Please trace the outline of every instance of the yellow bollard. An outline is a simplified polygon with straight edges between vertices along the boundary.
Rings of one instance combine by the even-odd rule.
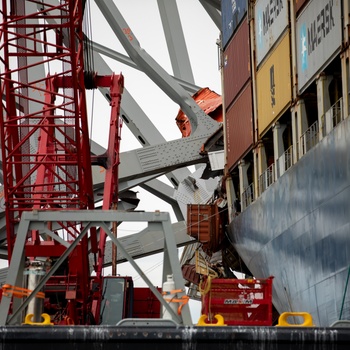
[[[41,314],[41,316],[44,319],[43,322],[33,322],[32,319],[34,315],[32,314],[28,314],[25,316],[25,320],[23,324],[34,325],[42,326],[53,325],[53,323],[51,323],[50,315],[49,315],[45,313]]]
[[[203,314],[205,315],[201,315],[198,321],[197,326],[226,326],[225,322],[224,324],[224,319],[222,315],[218,314],[217,313],[214,317],[217,321],[217,323],[206,323],[205,320],[207,319],[207,315]]]
[[[310,314],[306,312],[285,312],[280,315],[277,326],[288,327],[314,327],[313,320],[311,314]],[[295,316],[303,317],[304,321],[302,324],[291,324],[287,322],[288,317],[292,317]]]

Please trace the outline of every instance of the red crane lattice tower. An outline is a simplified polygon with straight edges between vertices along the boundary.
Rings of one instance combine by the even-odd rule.
[[[0,85],[2,100],[0,107],[0,125],[7,238],[9,261],[16,241],[16,227],[24,211],[37,210],[69,210],[94,209],[94,204],[89,135],[85,88],[86,74],[84,70],[84,46],[82,26],[83,16],[83,0],[63,0],[54,5],[45,2],[18,0],[12,1],[2,0],[2,13],[3,19],[0,25]],[[94,74],[89,74],[89,81],[96,85],[111,87],[113,125],[110,135],[110,144],[113,149],[109,149],[106,155],[109,166],[107,170],[107,186],[109,195],[105,196],[112,203],[117,201],[117,173],[116,166],[119,162],[119,113],[120,95],[123,84],[122,76],[98,77]],[[88,238],[84,238],[79,245],[79,257],[69,273],[78,276],[77,298],[81,301],[87,300],[89,287]],[[63,248],[56,241],[43,247],[43,240],[35,230],[28,235],[26,247],[27,256],[56,256],[62,253]],[[61,223],[67,241],[73,241],[78,235],[82,228],[78,222]],[[90,231],[91,252],[103,254],[104,243],[97,244],[96,231]],[[101,264],[101,258],[95,261]]]

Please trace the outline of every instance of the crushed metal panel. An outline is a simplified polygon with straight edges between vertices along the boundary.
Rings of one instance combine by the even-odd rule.
[[[224,151],[223,149],[222,151],[220,151],[212,152],[208,153],[209,160],[211,168],[211,170],[215,171],[216,170],[220,170],[224,169],[225,162]]]

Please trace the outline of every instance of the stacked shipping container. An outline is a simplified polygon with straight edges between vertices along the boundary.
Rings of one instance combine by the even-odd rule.
[[[225,108],[229,108],[232,103],[244,86],[251,77],[250,60],[249,37],[249,28],[247,18],[242,23],[224,51],[223,60],[224,92]]]
[[[350,0],[250,0],[248,19],[250,24],[251,68],[251,82],[253,97],[253,107],[237,103],[246,92],[245,85],[226,107],[226,131],[227,153],[229,175],[226,188],[230,189],[229,206],[232,210],[228,232],[234,247],[255,276],[275,275],[282,282],[287,278],[288,296],[284,282],[276,286],[274,303],[280,313],[290,309],[291,300],[301,310],[307,310],[315,316],[319,325],[329,325],[337,319],[343,286],[337,291],[342,272],[346,270],[346,262],[325,270],[330,254],[337,260],[338,245],[343,243],[342,228],[346,219],[333,214],[343,203],[344,176],[343,161],[347,130],[349,126],[349,64],[350,56],[349,39]],[[246,154],[235,141],[242,138],[241,114],[247,114],[248,107],[254,116],[254,142],[259,142],[259,147],[255,144],[252,152]],[[305,239],[314,252],[312,260],[303,253]],[[301,278],[295,272],[300,270],[300,262],[307,266],[312,265]],[[324,284],[332,284],[333,294],[325,292]],[[225,88],[226,97],[231,99],[231,91]],[[242,203],[236,211],[237,197]],[[300,237],[298,241],[286,239],[290,237]],[[327,240],[326,248],[319,243]],[[283,262],[283,268],[279,267],[278,262]],[[315,225],[315,213],[319,214]],[[244,160],[238,168],[239,160]],[[314,179],[322,180],[325,185]]]
[[[245,155],[253,148],[254,142],[253,132],[254,128],[258,130],[258,137],[262,138],[270,130],[272,125],[288,110],[292,103],[292,46],[296,48],[296,65],[294,73],[298,78],[298,93],[302,94],[314,80],[317,75],[340,53],[342,39],[341,24],[341,0],[293,0],[295,32],[295,37],[291,38],[291,21],[289,10],[291,5],[289,0],[256,0],[253,6],[249,8],[248,1],[222,0],[223,38],[223,78],[226,133],[227,161],[228,169],[232,170]],[[253,92],[252,76],[255,80],[255,90],[256,101],[252,100]],[[250,23],[254,25],[254,38],[250,37]],[[256,55],[251,61],[251,51]],[[254,109],[257,114],[254,122]],[[256,109],[252,106],[255,101]],[[254,22],[250,22],[251,17]]]
[[[235,21],[236,26],[229,32],[226,31],[226,36],[223,34],[224,39],[230,32],[231,36],[226,42],[223,54],[223,69],[224,101],[226,118],[225,120],[227,133],[226,137],[227,159],[228,168],[232,168],[244,154],[252,148],[253,142],[253,122],[252,105],[251,82],[250,48],[249,39],[249,26],[247,12],[247,0],[240,1],[222,0],[222,10],[226,9],[230,4],[234,7],[238,7],[244,11],[240,10],[241,22]],[[225,17],[223,12],[223,26],[225,26]]]
[[[280,116],[291,102],[291,80],[290,37],[288,28],[289,20],[288,0],[280,0],[276,1],[264,0],[257,0],[254,9],[256,47],[255,45],[257,71],[256,75],[257,97],[257,124],[259,135],[262,136],[266,131]]]
[[[289,32],[288,30],[282,38],[261,65],[257,73],[257,84],[258,127],[259,135],[262,136],[263,134],[271,125],[285,110],[290,105],[292,96],[291,83],[290,47]]]
[[[252,98],[251,81],[249,80],[244,89],[231,106],[226,110],[226,131],[227,163],[230,168],[237,163],[244,153],[252,147],[253,143],[253,109]]]
[[[297,58],[298,84],[299,92],[303,92],[307,88],[318,73],[340,52],[342,40],[341,0],[322,0],[324,1],[311,0],[303,9],[297,19],[296,24],[297,28],[296,32]]]
[[[224,49],[242,20],[245,16],[247,12],[247,6],[248,8],[247,0],[221,0],[222,18],[222,45]]]

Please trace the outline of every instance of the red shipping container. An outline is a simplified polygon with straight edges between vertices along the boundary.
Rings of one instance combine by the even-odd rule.
[[[223,217],[226,211],[219,212],[219,207],[215,204],[187,204],[187,234],[196,239],[203,244],[202,248],[209,254],[217,251],[221,249],[221,244],[224,237],[223,225],[222,224],[224,220]]]
[[[249,81],[240,95],[235,100],[231,106],[226,112],[226,116],[225,120],[226,124],[226,136],[227,158],[227,164],[229,169],[232,169],[238,162],[253,146],[253,120],[252,97],[251,82]]]
[[[298,14],[300,10],[309,0],[294,0],[294,9],[297,14]]]
[[[251,77],[250,60],[249,31],[248,21],[245,19],[242,23],[224,51],[223,54],[223,72],[224,96],[225,108],[228,108],[250,78]]]
[[[201,285],[202,293],[202,314],[207,315],[208,323],[215,323],[215,315],[220,314],[224,319],[224,324],[229,325],[268,326],[272,326],[272,284],[273,276],[266,279],[216,279],[208,280]]]

